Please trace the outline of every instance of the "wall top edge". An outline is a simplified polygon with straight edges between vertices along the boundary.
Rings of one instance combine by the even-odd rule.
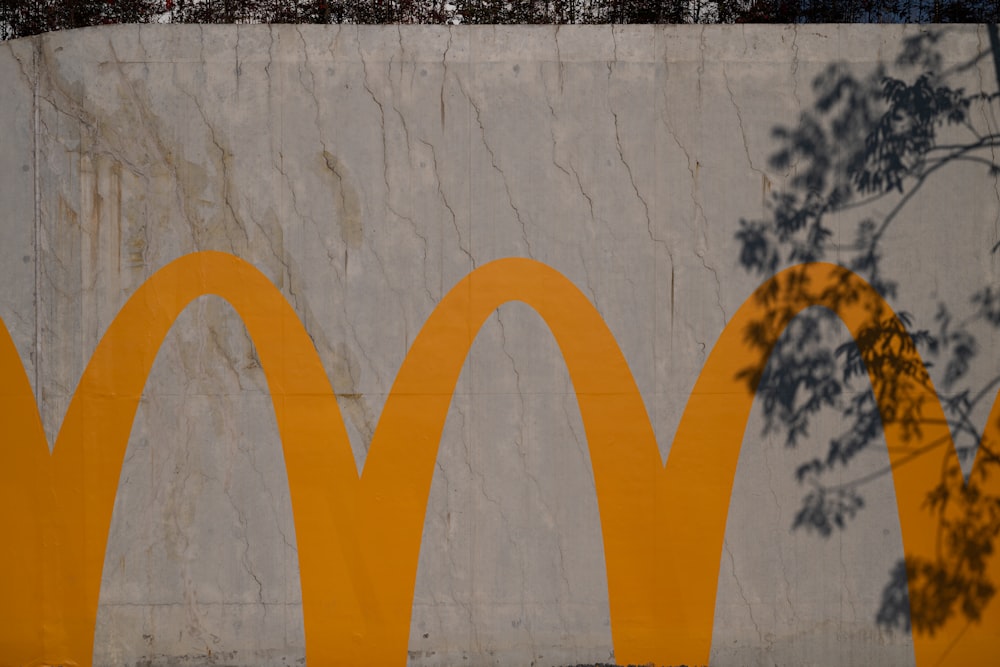
[[[401,57],[410,62],[501,62],[522,61],[587,62],[742,61],[788,61],[790,50],[799,62],[867,62],[884,59],[885,47],[924,33],[945,33],[972,48],[988,41],[985,25],[847,24],[772,25],[758,24],[724,25],[483,25],[469,26],[405,25],[167,24],[128,24],[59,31],[7,41],[7,49],[14,54],[37,50],[46,58],[102,64],[108,62],[232,62],[235,56],[242,60],[298,61],[305,57],[349,61],[380,62]],[[956,44],[955,53],[967,52]]]

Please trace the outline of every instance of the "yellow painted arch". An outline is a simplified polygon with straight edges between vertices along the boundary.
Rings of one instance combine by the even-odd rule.
[[[855,337],[870,319],[872,302],[892,313],[870,287],[845,270],[826,264],[802,265],[771,278],[737,312],[715,346],[689,399],[666,466],[662,465],[645,408],[623,356],[597,310],[563,275],[528,258],[498,260],[473,271],[442,299],[415,340],[397,376],[376,430],[360,480],[335,398],[307,332],[279,291],[253,266],[228,254],[204,252],[184,256],[158,271],[129,299],[98,345],[80,381],[50,457],[31,388],[6,329],[0,326],[0,422],[8,435],[0,451],[0,525],[10,541],[0,552],[0,662],[12,664],[90,664],[105,549],[120,471],[139,398],[160,345],[179,313],[196,297],[213,293],[226,299],[240,315],[258,351],[272,397],[286,464],[298,543],[308,661],[312,664],[399,664],[405,662],[415,576],[426,507],[440,436],[462,364],[482,323],[501,304],[517,299],[533,307],[549,326],[565,360],[579,402],[593,465],[607,565],[612,633],[617,660],[628,663],[701,664],[708,661],[720,558],[733,479],[753,396],[735,371],[762,357],[745,339],[746,326],[769,312],[762,296],[792,274],[818,287],[795,310],[818,304],[835,310]],[[950,435],[932,387],[923,387],[927,425],[918,439],[905,438],[898,423],[885,423],[906,555],[932,556],[935,548],[935,519],[921,508],[927,493],[940,479],[941,457],[911,455],[925,443]],[[956,619],[932,636],[914,636],[918,665],[938,664],[940,658],[967,665],[999,651],[1000,605],[990,605],[980,623],[970,627]],[[865,298],[834,301],[824,286],[847,280]],[[994,406],[986,431],[995,438],[1000,410]],[[1000,581],[996,557],[989,564],[992,581]],[[949,446],[944,464],[957,459]],[[793,311],[775,325],[783,329]],[[878,397],[880,377],[871,376]]]

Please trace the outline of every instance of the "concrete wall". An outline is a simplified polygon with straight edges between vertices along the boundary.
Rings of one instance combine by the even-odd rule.
[[[561,271],[596,305],[633,370],[664,458],[706,356],[736,309],[762,279],[739,267],[739,220],[767,217],[770,196],[790,188],[797,171],[768,162],[780,144],[774,128],[793,125],[818,102],[812,82],[833,62],[862,78],[883,67],[913,78],[895,59],[922,29],[902,26],[576,27],[119,26],[46,35],[0,44],[0,313],[32,382],[50,444],[94,348],[125,299],[165,263],[197,250],[221,250],[251,261],[282,291],[310,333],[337,395],[359,470],[393,380],[418,331],[444,293],[474,269],[499,257],[533,257]],[[278,432],[259,359],[237,315],[220,299],[202,298],[185,311],[171,331],[148,379],[127,450],[108,540],[94,645],[96,665],[294,665],[306,656],[296,536]],[[479,333],[454,394],[431,487],[413,601],[408,660],[411,665],[550,665],[614,660],[605,560],[591,465],[579,410],[559,351],[541,320],[522,304],[497,310]],[[880,628],[874,621],[890,571],[903,552],[890,475],[865,485],[866,510],[829,538],[791,527],[807,488],[795,480],[797,466],[824,452],[840,418],[825,414],[796,449],[785,448],[783,433],[762,434],[760,409],[754,409],[740,459],[720,566],[711,656],[713,665],[913,664],[912,637]],[[902,284],[889,302],[929,328],[939,301],[964,309],[976,288],[996,283],[1000,209],[996,179],[976,163],[943,168],[908,202],[886,236],[885,271]],[[946,29],[936,69],[969,90],[997,90],[986,28]],[[883,201],[830,218],[838,244],[851,245],[859,219],[889,215],[897,200]],[[878,445],[842,469],[845,482],[887,466],[886,447]],[[980,337],[975,381],[997,375],[992,332]],[[997,120],[974,108],[975,122],[995,133]]]

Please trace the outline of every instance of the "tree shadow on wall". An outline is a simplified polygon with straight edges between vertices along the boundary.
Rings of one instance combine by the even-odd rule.
[[[893,317],[878,298],[859,290],[856,282],[845,278],[819,288],[794,271],[757,298],[763,314],[746,329],[746,340],[760,355],[738,373],[761,400],[766,432],[779,432],[792,448],[804,437],[821,411],[835,410],[845,427],[828,442],[825,454],[797,468],[796,479],[806,490],[792,527],[830,537],[864,508],[864,485],[893,472],[888,468],[845,482],[832,482],[865,450],[881,442],[883,430],[891,424],[907,438],[919,439],[932,418],[920,392],[934,384],[962,465],[977,461],[968,480],[958,465],[943,466],[938,483],[927,489],[924,507],[938,526],[935,557],[907,554],[890,572],[876,620],[880,626],[933,634],[953,617],[978,622],[988,604],[995,604],[1000,581],[991,581],[986,564],[996,548],[1000,525],[1000,498],[987,487],[988,476],[1000,473],[1000,443],[986,438],[971,416],[978,409],[989,408],[1000,386],[1000,374],[984,381],[971,371],[984,351],[980,342],[1000,328],[1000,288],[988,284],[971,292],[966,303],[939,303],[932,323],[923,329],[904,311]],[[913,200],[926,185],[963,162],[981,167],[989,178],[1000,175],[995,152],[1000,145],[1000,93],[969,92],[953,83],[974,68],[991,73],[983,78],[1000,88],[1000,38],[994,24],[988,27],[989,47],[963,63],[946,64],[941,52],[948,28],[926,30],[905,40],[896,62],[900,77],[889,76],[883,64],[862,75],[842,64],[829,65],[813,82],[815,101],[794,127],[776,127],[772,132],[779,148],[769,159],[773,169],[791,172],[785,188],[774,193],[763,218],[739,221],[740,263],[747,271],[767,278],[786,265],[830,260],[863,277],[884,299],[893,300],[907,276],[894,274],[885,237],[890,229],[912,235]],[[843,326],[830,309],[811,308],[795,317],[804,305],[821,301],[832,305],[866,300],[867,317],[854,340],[845,341]],[[837,246],[833,218],[857,220],[852,242]],[[947,437],[923,443],[919,456],[939,456],[951,442]],[[995,247],[970,249],[968,254],[998,252]],[[868,378],[878,378],[876,395]]]

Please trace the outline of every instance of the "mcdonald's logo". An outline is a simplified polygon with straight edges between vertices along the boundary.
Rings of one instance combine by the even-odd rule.
[[[307,658],[309,664],[403,664],[406,658],[411,609],[424,517],[441,432],[461,367],[480,326],[498,306],[514,300],[529,304],[548,324],[565,360],[579,403],[593,466],[607,568],[612,637],[617,659],[625,663],[700,664],[708,663],[720,559],[732,484],[753,395],[734,371],[761,355],[744,336],[748,323],[764,321],[778,333],[800,309],[816,304],[834,310],[857,339],[874,302],[893,319],[889,306],[861,279],[832,264],[809,264],[786,270],[762,285],[734,316],[713,349],[691,395],[666,464],[662,463],[646,410],[623,355],[599,313],[573,284],[552,268],[528,259],[501,259],[474,270],[442,299],[416,338],[396,378],[359,478],[334,394],[308,334],[280,292],[253,266],[225,253],[203,252],[184,256],[157,272],[127,301],[102,338],[82,376],[50,455],[28,379],[6,328],[0,326],[0,424],[5,431],[0,454],[0,522],[7,544],[0,552],[0,662],[14,664],[90,664],[104,556],[121,467],[138,402],[159,347],[176,318],[192,300],[210,293],[226,299],[241,317],[257,349],[272,398],[285,458],[298,544]],[[944,465],[958,464],[953,446],[941,458],[917,455],[930,443],[951,435],[930,383],[909,388],[924,405],[926,424],[916,437],[890,418],[884,423],[906,555],[931,555],[935,548],[935,519],[922,508]],[[918,665],[980,664],[983,656],[1000,655],[1000,605],[990,605],[976,624],[954,619],[936,633],[913,635]],[[765,304],[780,280],[813,284],[812,296],[776,317]],[[865,299],[833,299],[824,287],[846,281]],[[1000,409],[995,403],[986,431],[996,438]],[[1000,582],[998,558],[989,557],[989,573]],[[917,364],[920,357],[911,345],[900,354]],[[877,398],[882,378],[870,374]],[[988,482],[995,493],[1000,484],[994,475]]]

